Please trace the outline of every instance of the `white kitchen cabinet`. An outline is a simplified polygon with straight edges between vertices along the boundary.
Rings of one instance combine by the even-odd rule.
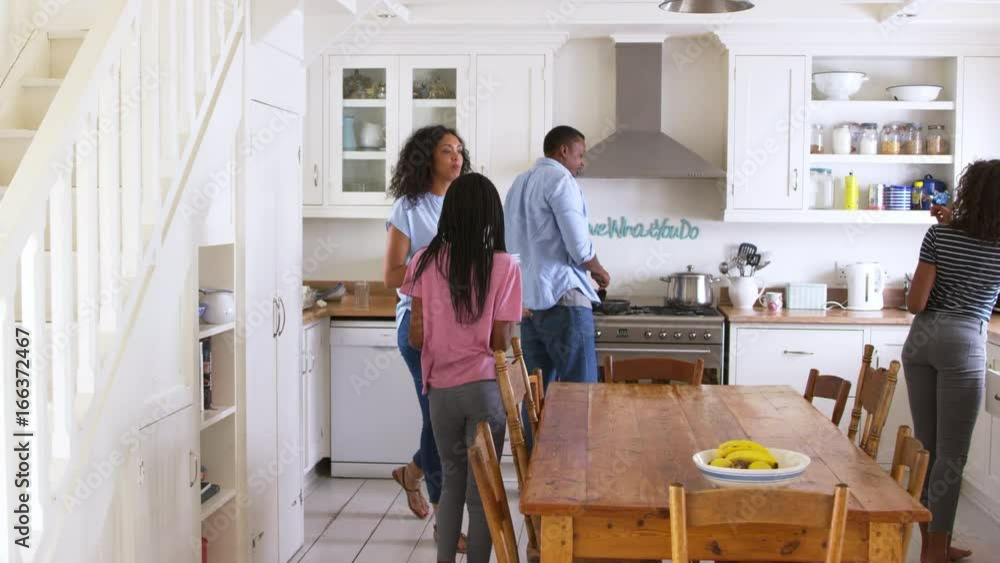
[[[302,480],[302,440],[298,409],[300,401],[301,321],[301,207],[300,172],[301,116],[268,105],[250,102],[247,113],[247,133],[250,146],[246,171],[245,221],[239,233],[252,251],[245,253],[242,271],[246,297],[246,310],[236,329],[245,339],[246,364],[247,478],[250,497],[249,521],[253,562],[287,561],[302,544],[304,516],[301,500]]]
[[[905,425],[913,428],[913,424],[904,372],[902,367],[897,376],[897,382],[893,399],[883,432],[877,457],[878,462],[884,464],[891,464],[894,452],[897,433],[899,427]],[[888,368],[892,361],[902,362],[901,356],[909,331],[908,327],[900,329],[872,329],[870,342],[875,348],[876,355],[872,362],[875,369]]]
[[[730,106],[728,201],[727,210],[800,210],[804,208],[804,195],[808,177],[806,162],[807,145],[805,123],[806,98],[809,87],[806,80],[806,56],[752,56],[740,55],[734,57],[731,72],[732,88]]]
[[[964,57],[962,76],[961,151],[962,167],[980,159],[991,159],[1000,157],[1000,137],[996,134],[1000,127],[1000,109],[995,102],[996,93],[1000,87],[1000,57]]]
[[[323,186],[324,168],[323,140],[324,130],[324,118],[326,114],[323,102],[324,80],[323,59],[319,58],[307,69],[306,112],[304,118],[302,202],[304,206],[321,206],[324,202],[324,190]]]
[[[411,461],[414,452],[418,449],[422,420],[412,378],[397,348],[397,335],[394,321],[334,321],[331,325],[331,475],[339,477],[386,478],[393,468]]]
[[[482,55],[477,57],[476,84],[476,139],[471,159],[476,170],[488,176],[500,192],[502,200],[516,176],[532,167],[535,160],[543,155],[543,143],[545,132],[545,92],[544,75],[545,57],[541,55]]]
[[[136,513],[144,517],[135,519],[136,531],[135,544],[138,558],[149,563],[193,563],[201,561],[201,541],[178,541],[178,539],[200,538],[199,513],[200,501],[199,460],[191,445],[198,443],[197,416],[192,406],[188,406],[138,431],[136,437],[129,436],[128,440],[138,439],[138,446],[129,464],[128,479],[134,479],[138,507]]]
[[[852,394],[855,388],[865,341],[864,331],[860,329],[751,328],[735,327],[730,352],[730,383],[738,385],[787,385],[804,394],[810,370],[817,369],[824,375],[836,375],[852,382]]]
[[[1000,373],[994,369],[989,369],[987,375],[984,412],[988,415],[985,421],[980,418],[980,422],[989,422],[991,426],[990,447],[989,480],[988,478],[989,490],[1000,491]]]
[[[330,419],[330,347],[329,343],[330,331],[328,323],[317,321],[305,328],[304,372],[302,408],[303,431],[305,450],[303,471],[308,474],[324,457],[329,457],[330,445],[329,437]]]

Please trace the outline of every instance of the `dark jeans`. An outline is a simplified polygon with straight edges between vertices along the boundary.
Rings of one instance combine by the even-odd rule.
[[[593,312],[591,308],[556,306],[546,310],[532,310],[532,316],[522,320],[520,332],[526,367],[530,373],[541,368],[544,377],[543,386],[546,390],[552,381],[590,383],[597,383],[597,360],[595,344]],[[533,442],[530,425],[525,424],[525,432],[529,452]]]
[[[408,341],[410,326],[410,312],[406,311],[397,332],[397,343],[402,356],[412,376],[422,415],[422,427],[419,448],[413,456],[413,463],[424,472],[426,485],[430,502],[436,506],[440,501],[442,489],[442,476],[441,463],[432,428],[428,398],[423,392],[421,361],[421,351],[411,347]]]
[[[965,467],[978,414],[983,400],[986,366],[987,324],[981,320],[926,311],[915,318],[903,351],[902,360],[916,437],[930,453],[930,465],[921,500],[932,514],[931,531],[952,533],[958,504],[963,471]]]

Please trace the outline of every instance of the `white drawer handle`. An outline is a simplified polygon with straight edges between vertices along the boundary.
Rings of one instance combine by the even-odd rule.
[[[785,350],[783,355],[793,355],[806,356],[810,356],[814,355],[814,353],[805,351],[793,351]]]

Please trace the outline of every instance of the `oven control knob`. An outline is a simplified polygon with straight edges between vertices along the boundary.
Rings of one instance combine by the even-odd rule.
[[[653,333],[650,331],[646,331],[644,334],[645,338],[649,339],[653,337]]]
[[[706,341],[709,340],[711,340],[713,336],[712,333],[708,332],[705,332],[703,336]]]
[[[688,336],[690,340],[694,340],[697,338],[698,334],[693,332],[688,335]]]
[[[596,330],[595,332],[595,336],[596,338],[600,338],[602,335],[603,334],[601,330]]]
[[[679,340],[680,339],[684,336],[683,335],[681,332],[675,332],[673,336],[674,336],[674,338]]]
[[[659,338],[662,339],[666,339],[668,335],[668,333],[664,331],[661,331],[659,334]]]

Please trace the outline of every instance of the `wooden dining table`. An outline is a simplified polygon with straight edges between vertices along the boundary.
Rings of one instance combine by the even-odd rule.
[[[693,454],[732,439],[751,439],[769,447],[800,451],[812,459],[807,471],[788,488],[832,494],[837,483],[846,483],[851,489],[843,561],[904,563],[903,533],[907,524],[930,521],[930,513],[814,407],[789,386],[714,386],[552,383],[546,394],[544,410],[520,504],[521,513],[541,518],[541,563],[571,563],[575,558],[670,559],[669,485],[681,482],[689,493],[716,487],[703,476],[692,460]],[[825,560],[823,541],[805,541],[803,529],[754,524],[752,506],[733,507],[734,522],[717,530],[689,530],[689,548],[692,559],[723,561],[781,561],[808,554],[816,561]]]

